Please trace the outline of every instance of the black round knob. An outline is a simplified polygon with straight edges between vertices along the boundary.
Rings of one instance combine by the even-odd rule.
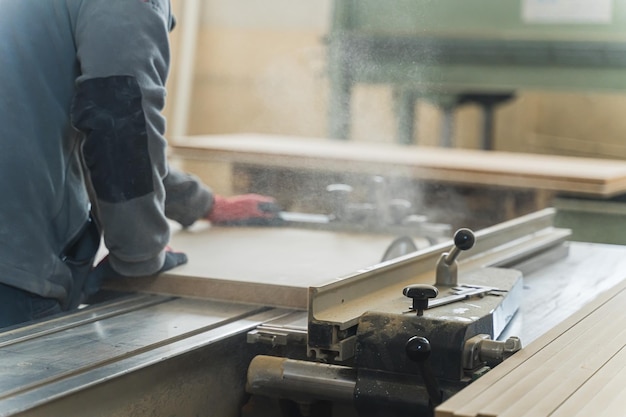
[[[421,316],[424,310],[428,308],[428,299],[434,298],[438,295],[438,291],[437,287],[431,285],[423,284],[417,284],[415,285],[408,286],[403,289],[403,295],[412,299],[413,301],[413,308],[417,313],[417,315]]]
[[[438,289],[432,285],[422,284],[417,284],[408,286],[403,289],[403,295],[413,299],[426,300],[430,298],[435,298],[438,294]]]
[[[431,346],[429,340],[423,337],[417,336],[413,336],[405,343],[405,351],[408,357],[411,361],[416,362],[422,377],[422,379],[428,393],[432,406],[435,407],[442,403],[442,392],[439,387],[439,385],[430,365],[428,359],[431,353]]]
[[[405,349],[406,353],[410,360],[417,362],[425,362],[430,355],[431,351],[431,346],[429,340],[423,337],[417,336],[413,336],[407,341],[405,345]]]
[[[454,242],[455,246],[464,251],[470,249],[474,246],[475,242],[475,235],[470,229],[462,228],[457,231],[454,236]]]

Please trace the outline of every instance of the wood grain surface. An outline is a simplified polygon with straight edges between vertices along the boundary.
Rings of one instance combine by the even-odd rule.
[[[404,176],[412,178],[466,185],[478,185],[558,191],[574,194],[608,197],[626,192],[626,162],[619,160],[597,159],[462,149],[441,148],[353,142],[343,142],[320,139],[250,134],[184,137],[177,140],[172,146],[172,156],[197,160],[232,162],[268,167],[321,170],[333,172],[350,172]]]
[[[623,313],[626,300],[626,281],[622,281],[615,288],[608,291],[485,375],[437,408],[436,417],[505,417],[589,416],[622,417],[626,411],[625,385],[626,377],[626,317]]]
[[[388,236],[286,228],[214,227],[202,220],[189,229],[181,230],[175,226],[170,245],[177,251],[185,252],[189,259],[188,263],[156,277],[127,279],[108,286],[113,289],[246,302],[265,305],[306,309],[308,288],[329,283],[378,263],[394,237]]]

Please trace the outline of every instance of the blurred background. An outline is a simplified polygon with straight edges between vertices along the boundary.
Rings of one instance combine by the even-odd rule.
[[[328,36],[339,25],[333,15],[336,4],[331,0],[263,0],[173,0],[179,24],[172,34],[173,64],[169,87],[168,115],[171,129],[184,127],[182,133],[192,135],[250,132],[318,137],[328,137],[329,72]],[[612,89],[572,83],[571,88],[523,88],[515,91],[515,97],[495,107],[492,148],[498,150],[621,159],[626,157],[626,147],[623,138],[626,127],[626,96],[617,85]],[[436,21],[426,15],[436,1],[385,1],[374,13],[382,12],[385,16],[376,16],[390,29],[394,28],[393,19],[404,13],[408,3],[414,3],[415,22],[427,20],[430,30],[464,36],[473,28],[458,27],[457,19],[463,19],[465,26],[472,26],[471,18],[475,18],[474,26],[495,40],[514,36],[549,40],[562,37],[584,41],[595,39],[599,32],[607,37],[622,35],[619,18],[614,16],[611,24],[593,21],[580,23],[574,18],[559,24],[528,23],[525,28],[501,27],[502,15],[515,14],[521,22],[521,0],[489,1],[441,1],[449,6],[448,14]],[[393,142],[396,134],[393,106],[393,90],[389,83],[357,83],[352,90],[351,140],[370,142]],[[454,146],[462,148],[481,148],[481,106],[469,103],[455,108]],[[438,145],[441,136],[443,112],[440,107],[427,100],[416,100],[415,138],[420,145]],[[188,100],[188,114],[173,120],[172,106],[184,106],[176,100]],[[454,9],[459,2],[475,10],[475,16],[468,16]],[[191,88],[188,95],[181,95],[179,77],[183,74]],[[622,4],[616,4],[611,11],[615,14],[622,14]],[[354,9],[366,9],[371,2],[362,2]],[[415,24],[414,35],[424,34],[424,30]],[[181,58],[182,51],[193,54],[193,59]],[[570,0],[574,7],[584,7],[580,1]],[[408,33],[407,28],[399,27],[397,32]],[[193,36],[182,36],[191,28]],[[494,6],[504,2],[505,8]]]
[[[367,192],[372,174],[398,177],[389,194],[408,200],[414,209],[432,220],[459,226],[483,227],[550,206],[558,208],[557,225],[574,228],[574,238],[626,244],[625,233],[613,226],[626,212],[623,202],[626,149],[626,0],[279,0],[172,0],[178,23],[172,35],[172,70],[168,85],[168,138],[183,169],[196,174],[220,194],[255,192],[276,196],[285,209],[310,212],[328,212],[324,187],[333,182],[348,182]],[[386,168],[361,169],[361,176],[340,176],[341,162],[334,157],[329,176],[323,158],[311,159],[307,170],[296,169],[303,151],[291,142],[315,138],[327,141],[315,150],[335,156],[337,143],[348,144],[356,162],[375,154],[386,155]],[[390,146],[417,153],[403,167],[411,172],[394,172],[398,151]],[[446,149],[426,162],[437,165],[434,172],[420,173],[429,149]],[[467,177],[454,171],[459,167],[456,161],[471,165]],[[282,154],[290,169],[276,165],[275,155]],[[249,159],[257,146],[265,147],[256,159]],[[175,149],[185,141],[184,156]],[[526,184],[529,173],[538,181]],[[583,190],[592,183],[600,188]]]

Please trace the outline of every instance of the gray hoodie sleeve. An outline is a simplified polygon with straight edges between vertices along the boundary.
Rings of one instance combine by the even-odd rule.
[[[198,178],[190,174],[181,172],[170,167],[169,173],[164,180],[164,185],[166,190],[165,213],[167,217],[178,222],[184,227],[190,226],[197,220],[201,218],[205,218],[212,207],[214,202],[213,194],[210,189],[203,184]]]
[[[169,228],[164,214],[165,192],[163,181],[167,174],[166,141],[164,137],[165,121],[161,114],[166,94],[164,86],[169,67],[169,45],[168,34],[172,21],[169,0],[84,0],[75,21],[75,41],[80,71],[71,112],[73,125],[85,136],[83,151],[88,176],[96,196],[97,210],[111,264],[118,273],[130,276],[153,274],[160,269],[164,261],[164,248],[169,241]]]

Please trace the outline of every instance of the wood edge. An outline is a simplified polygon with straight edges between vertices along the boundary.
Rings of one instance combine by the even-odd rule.
[[[615,175],[605,178],[573,177],[569,179],[529,172],[518,173],[497,167],[487,171],[482,171],[473,166],[454,168],[431,163],[424,161],[423,163],[413,166],[400,162],[397,167],[399,175],[409,175],[424,179],[471,185],[481,185],[499,187],[512,187],[526,189],[542,189],[604,197],[618,194],[626,188],[626,179]],[[206,149],[192,144],[179,144],[174,146],[170,156],[198,160],[210,160],[243,165],[257,165],[260,157],[264,160],[263,166],[268,164],[287,169],[304,169],[308,168],[337,170],[338,165],[344,172],[370,172],[378,166],[387,168],[390,163],[374,158],[352,159],[345,156],[337,156],[329,162],[326,155],[318,154],[311,155],[267,152],[259,149],[230,149],[219,146],[212,148],[208,144]],[[493,159],[499,155],[489,154],[476,154],[487,159]],[[463,149],[445,149],[449,152],[468,152]],[[442,152],[436,147],[432,152]],[[626,163],[623,171],[626,176]],[[312,160],[317,161],[313,165]]]
[[[165,274],[155,277],[136,277],[113,281],[106,284],[105,288],[118,291],[149,293],[183,297],[256,304],[266,306],[306,310],[308,302],[308,289],[304,288],[279,285],[205,278],[199,278],[169,274]]]

